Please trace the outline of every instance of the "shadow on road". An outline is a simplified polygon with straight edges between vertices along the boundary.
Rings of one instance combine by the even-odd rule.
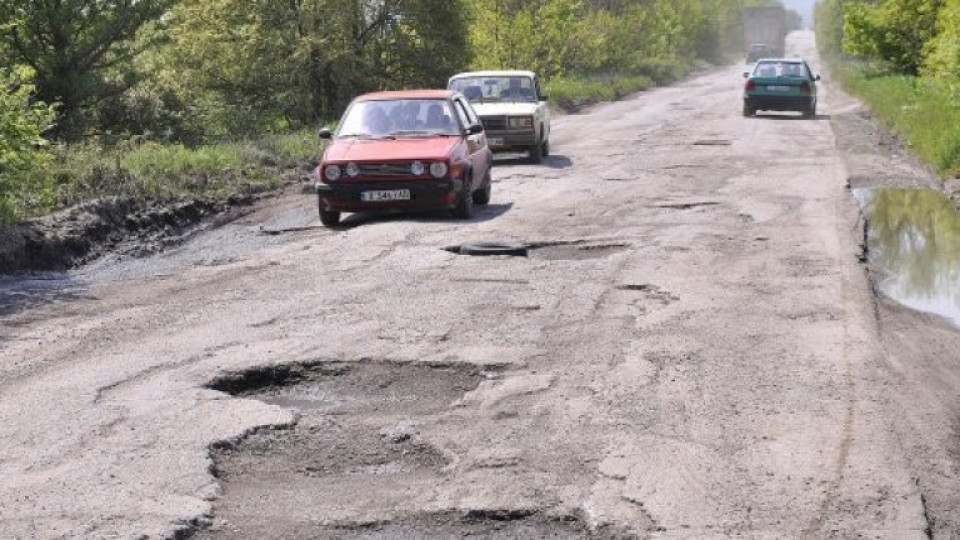
[[[832,117],[828,114],[817,114],[812,117],[805,117],[801,115],[776,114],[774,113],[758,113],[753,117],[759,120],[782,120],[809,121],[828,120]]]
[[[554,169],[565,169],[573,166],[573,162],[568,156],[555,154],[544,157],[542,163],[538,165],[529,162],[528,154],[506,154],[495,157],[494,167],[526,165],[533,167],[538,166],[545,166]]]
[[[543,164],[553,169],[564,169],[569,168],[573,166],[573,161],[568,157],[564,155],[552,155],[544,158]]]
[[[356,213],[348,215],[335,229],[345,230],[363,225],[402,221],[429,222],[474,223],[486,222],[500,217],[512,209],[514,203],[489,204],[484,206],[475,206],[474,217],[469,220],[461,220],[451,217],[449,211],[391,212],[369,213]]]

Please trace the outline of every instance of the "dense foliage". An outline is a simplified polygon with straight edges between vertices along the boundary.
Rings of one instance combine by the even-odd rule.
[[[870,63],[877,69],[909,75],[939,75],[960,73],[960,0],[820,0],[815,7],[815,15],[818,43],[822,51],[834,57],[844,55]]]
[[[55,136],[70,142],[95,136],[108,143],[130,136],[193,145],[226,137],[244,137],[316,125],[319,121],[337,117],[352,96],[368,90],[441,85],[455,72],[472,68],[529,68],[548,79],[610,80],[622,77],[643,77],[658,82],[678,76],[699,61],[721,61],[726,53],[739,49],[740,12],[744,4],[772,3],[767,0],[299,0],[280,2],[251,2],[240,0],[64,0],[56,2],[0,1],[0,23],[18,21],[0,33],[0,47],[6,47],[14,59],[35,69],[38,98],[59,107]]]
[[[528,66],[548,78],[572,75],[640,75],[662,80],[676,75],[697,60],[721,61],[725,53],[739,47],[740,14],[743,3],[720,0],[695,0],[680,2],[672,0],[585,2],[581,0],[478,0],[472,3],[474,15],[471,28],[472,66],[479,68],[496,68],[506,66]]]
[[[156,88],[163,94],[178,95],[176,103],[192,107],[188,116],[205,118],[203,124],[194,124],[195,135],[247,134],[315,124],[338,113],[357,92],[417,85],[444,86],[447,76],[467,62],[466,23],[459,1],[405,0],[302,0],[291,2],[246,2],[234,0],[183,0],[173,9],[166,23],[169,42],[157,54]]]
[[[258,161],[293,163],[282,149],[275,152],[260,141],[283,140],[292,148],[301,148],[304,137],[320,123],[336,119],[353,96],[371,90],[442,86],[457,71],[486,68],[533,69],[542,75],[547,88],[564,105],[614,98],[674,79],[703,62],[718,62],[741,50],[741,18],[743,5],[774,4],[777,0],[302,0],[270,1],[226,0],[68,0],[46,1],[0,0],[0,54],[11,63],[30,66],[33,79],[8,84],[6,89],[44,135],[57,143],[53,171],[38,188],[18,194],[19,214],[38,212],[94,196],[128,191],[148,195],[172,195],[210,184],[210,177],[237,177],[262,168]],[[39,116],[32,99],[55,106],[55,120]],[[36,137],[18,151],[25,160],[38,156]]]
[[[956,90],[960,85],[960,0],[819,0],[815,10],[816,27],[820,49],[834,60],[834,72],[847,88],[865,101],[882,121],[900,135],[916,154],[943,175],[960,175],[960,96]]]
[[[96,113],[98,106],[107,97],[118,94],[133,86],[139,78],[130,61],[142,50],[133,39],[144,25],[158,20],[176,0],[61,0],[56,2],[12,0],[0,0],[0,48],[5,48],[7,57],[17,63],[28,65],[35,70],[38,98],[48,103],[58,103],[59,116],[56,131],[65,139],[79,139],[88,120],[85,116]]]
[[[24,193],[43,194],[42,186],[48,179],[44,176],[51,158],[46,150],[47,143],[42,134],[48,129],[53,119],[53,112],[51,108],[33,100],[34,87],[31,82],[33,73],[31,69],[23,66],[10,69],[0,68],[0,223],[13,219]],[[39,185],[42,189],[34,189]]]

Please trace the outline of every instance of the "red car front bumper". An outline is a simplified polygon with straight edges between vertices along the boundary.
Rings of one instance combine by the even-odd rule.
[[[320,184],[316,186],[321,208],[327,211],[339,211],[354,212],[388,210],[412,210],[451,209],[455,207],[464,189],[464,182],[459,179],[441,179],[439,180],[424,180],[377,182],[359,181],[342,181],[330,184]],[[362,200],[362,193],[372,191],[394,191],[397,190],[409,190],[410,200],[392,200],[371,202]]]

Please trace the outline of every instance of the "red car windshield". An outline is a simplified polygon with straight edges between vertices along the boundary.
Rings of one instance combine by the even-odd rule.
[[[399,99],[397,100],[367,101],[356,102],[347,110],[336,137],[383,138],[438,136],[455,136],[461,133],[448,101],[441,99]]]

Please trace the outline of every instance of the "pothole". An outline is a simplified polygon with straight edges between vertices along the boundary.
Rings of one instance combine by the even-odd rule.
[[[539,260],[578,260],[601,259],[629,249],[632,245],[625,243],[592,243],[580,241],[570,241],[566,242],[545,242],[528,244],[508,243],[473,243],[443,248],[454,254],[473,256],[488,256],[499,255],[521,257],[526,257]]]
[[[445,248],[446,250],[459,255],[478,256],[511,256],[524,257],[528,256],[531,247],[525,244],[513,243],[480,242],[478,243],[471,243]]]
[[[523,511],[498,511],[472,512],[447,512],[413,517],[397,521],[373,524],[363,528],[353,527],[340,528],[337,532],[339,538],[360,540],[387,539],[439,538],[446,539],[473,537],[488,539],[551,538],[591,538],[589,531],[582,520],[572,516],[550,517]]]
[[[395,415],[436,412],[477,386],[485,377],[479,368],[467,365],[447,366],[384,362],[324,362],[315,364],[296,364],[253,370],[239,374],[222,377],[211,383],[210,388],[243,397],[254,397],[261,401],[286,407],[298,407],[302,412],[313,410],[326,414],[370,413],[380,411]]]
[[[214,503],[212,528],[195,533],[196,538],[390,538],[390,530],[410,530],[413,535],[422,524],[420,520],[393,522],[394,515],[416,510],[416,495],[427,493],[440,484],[451,457],[419,436],[419,427],[448,410],[452,403],[496,373],[467,365],[440,366],[389,362],[326,362],[265,368],[222,377],[209,384],[210,388],[275,405],[298,409],[299,416],[295,426],[259,430],[241,440],[217,444],[212,450],[214,470],[222,485],[222,497]],[[384,525],[338,525],[346,516],[375,516],[375,521]]]
[[[732,141],[728,139],[701,139],[693,142],[693,146],[728,146],[732,145]]]
[[[511,540],[533,538],[574,538],[600,540],[633,537],[605,528],[591,531],[580,517],[572,516],[549,516],[522,510],[493,510],[464,512],[452,511],[422,514],[396,519],[355,523],[347,522],[331,522],[319,524],[312,528],[303,528],[294,532],[294,536],[278,535],[276,523],[261,523],[257,529],[248,531],[235,531],[228,526],[215,531],[218,538],[312,538],[352,540],[438,539],[451,540],[468,537],[486,540]]]
[[[322,228],[315,226],[298,226],[282,228],[270,229],[264,228],[261,226],[257,231],[260,235],[271,236],[279,236],[285,234],[309,231],[320,229]]]
[[[717,201],[688,201],[682,202],[667,202],[650,205],[650,207],[664,209],[687,210],[699,208],[703,207],[716,206],[721,203]]]

